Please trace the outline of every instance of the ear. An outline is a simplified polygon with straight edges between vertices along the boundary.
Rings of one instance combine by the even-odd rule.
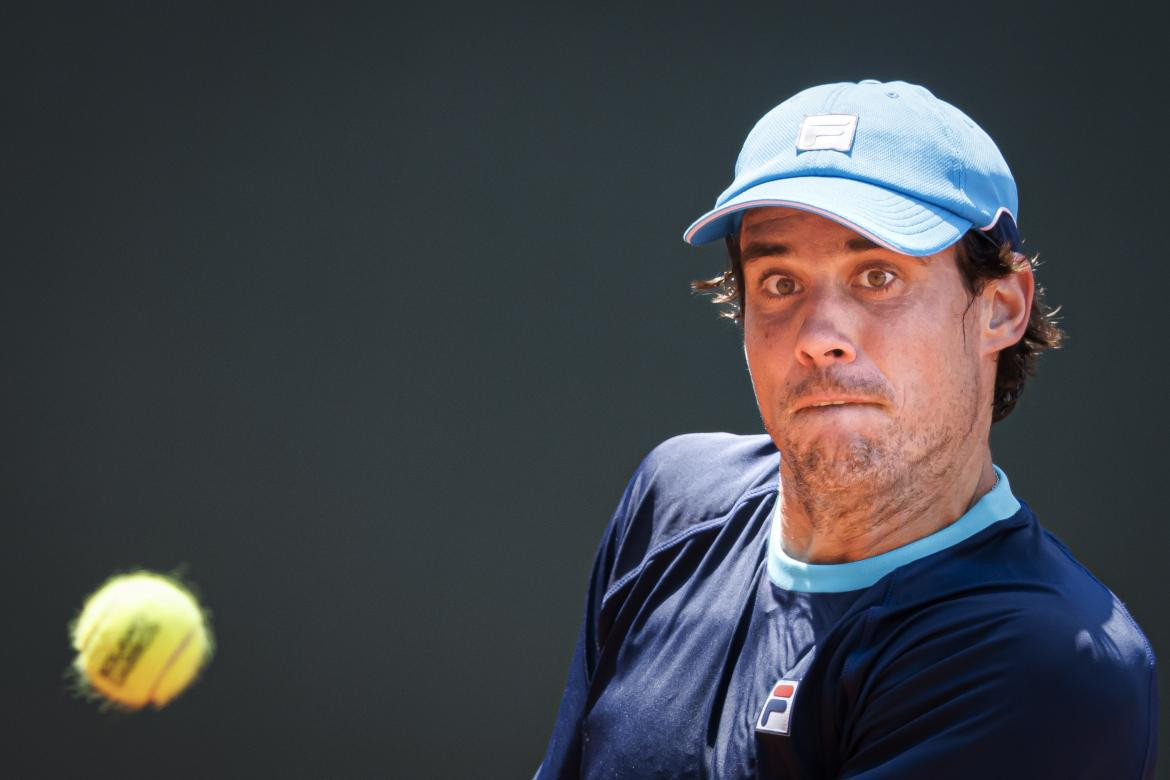
[[[981,336],[984,355],[993,355],[1017,343],[1025,335],[1031,312],[1035,283],[1030,264],[1020,263],[1021,269],[1001,278],[989,281],[981,294],[985,304],[985,318]]]

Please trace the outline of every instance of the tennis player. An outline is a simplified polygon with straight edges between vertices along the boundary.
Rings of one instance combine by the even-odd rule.
[[[722,276],[700,283],[742,323],[744,350],[766,435],[688,434],[665,441],[649,454],[630,480],[601,542],[589,585],[580,635],[540,778],[1153,778],[1158,703],[1153,652],[1123,604],[1044,529],[991,458],[990,427],[1012,412],[1039,352],[1057,346],[1062,336],[1034,282],[1032,262],[1020,252],[1015,181],[995,144],[969,117],[918,85],[865,81],[812,87],[764,115],[745,140],[732,183],[684,235],[691,245],[726,240],[730,263]]]

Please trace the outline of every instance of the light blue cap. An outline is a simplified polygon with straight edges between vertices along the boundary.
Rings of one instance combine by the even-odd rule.
[[[1019,248],[1016,220],[1018,197],[1013,175],[992,139],[966,115],[920,86],[907,83],[868,81],[813,86],[788,99],[764,115],[748,135],[736,164],[734,181],[717,199],[714,208],[695,221],[684,234],[684,241],[697,246],[737,233],[744,210],[766,206],[784,206],[816,213],[836,221],[890,249],[917,257],[932,254],[954,244],[971,227],[987,231]]]

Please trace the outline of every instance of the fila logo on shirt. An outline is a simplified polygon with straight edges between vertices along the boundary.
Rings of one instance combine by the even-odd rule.
[[[756,725],[756,732],[783,735],[789,735],[790,722],[798,681],[781,679],[773,687],[766,701]]]

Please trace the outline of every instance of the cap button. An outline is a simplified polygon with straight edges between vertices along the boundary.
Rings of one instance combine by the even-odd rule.
[[[866,79],[857,83],[867,85],[872,85],[881,84],[880,80],[872,79]]]

